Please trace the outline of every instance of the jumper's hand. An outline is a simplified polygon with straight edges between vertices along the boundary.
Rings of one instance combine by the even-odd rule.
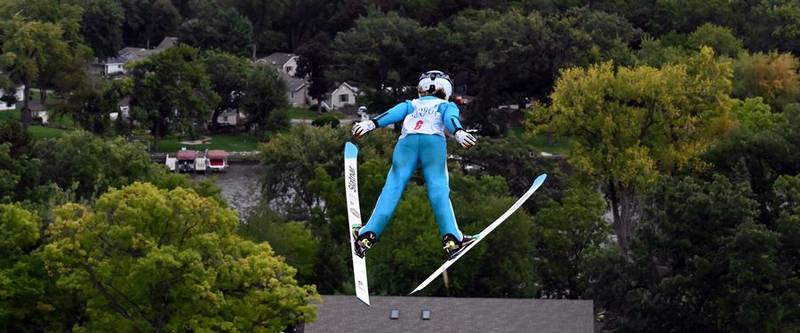
[[[469,149],[477,143],[477,140],[473,135],[462,129],[460,129],[455,132],[455,137],[459,144],[461,144],[465,149]]]
[[[355,124],[352,129],[352,135],[360,139],[369,132],[375,129],[376,125],[374,121],[370,120],[365,120],[367,121],[362,121]]]

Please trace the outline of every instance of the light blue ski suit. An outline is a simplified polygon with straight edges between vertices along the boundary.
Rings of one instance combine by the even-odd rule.
[[[457,225],[449,194],[449,180],[446,162],[447,158],[446,141],[444,133],[445,127],[451,134],[462,128],[459,119],[460,111],[455,104],[434,96],[424,96],[417,99],[401,103],[373,119],[379,128],[403,121],[402,133],[395,147],[392,159],[392,166],[388,174],[387,179],[368,223],[359,230],[360,236],[367,232],[373,232],[378,238],[391,219],[407,183],[419,164],[422,168],[430,202],[438,225],[440,236],[451,234],[460,242],[463,236]]]

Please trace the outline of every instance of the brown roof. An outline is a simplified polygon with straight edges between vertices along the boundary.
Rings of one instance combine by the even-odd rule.
[[[540,332],[589,333],[593,332],[593,302],[589,300],[506,299],[492,298],[417,297],[370,296],[371,306],[366,306],[354,296],[338,295],[334,296],[322,296],[324,302],[318,306],[318,320],[304,325],[304,333],[329,332],[346,332],[350,333],[363,332],[411,332],[415,333],[432,332]],[[423,310],[430,310],[430,320],[421,319]],[[390,319],[392,310],[399,310],[399,319]]]
[[[209,150],[207,153],[207,157],[211,159],[224,159],[228,157],[228,153],[226,151],[222,150]]]
[[[196,159],[197,153],[195,150],[181,150],[176,153],[176,158],[179,160],[192,160]]]

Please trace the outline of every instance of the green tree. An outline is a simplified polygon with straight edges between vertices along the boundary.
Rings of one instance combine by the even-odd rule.
[[[59,112],[70,115],[83,129],[99,135],[110,134],[112,127],[111,118],[110,114],[114,112],[119,113],[118,103],[127,93],[129,89],[128,81],[124,80],[106,80],[102,78],[91,77],[73,92],[67,96],[66,101],[59,104],[58,108]]]
[[[0,204],[0,248],[1,257],[0,262],[0,306],[0,327],[7,331],[28,331],[32,323],[28,321],[37,315],[41,315],[46,311],[37,310],[37,301],[41,299],[44,293],[44,274],[37,274],[36,268],[44,268],[29,255],[36,248],[40,240],[40,221],[37,215],[14,205]]]
[[[253,26],[247,18],[243,16],[234,8],[216,10],[208,16],[195,18],[186,21],[181,25],[180,34],[181,41],[196,47],[204,49],[216,49],[234,54],[238,56],[247,56],[251,54],[252,44]]]
[[[289,221],[284,221],[270,210],[262,206],[256,213],[249,216],[246,223],[240,224],[238,232],[244,237],[257,242],[268,242],[277,255],[284,257],[287,263],[297,269],[297,281],[302,284],[312,284],[317,280],[314,275],[314,269],[317,263],[317,256],[320,249],[320,241],[305,222]]]
[[[281,110],[289,105],[287,96],[288,88],[286,83],[273,68],[266,66],[256,66],[249,74],[246,79],[243,96],[241,102],[241,107],[247,116],[248,127],[252,129],[254,127],[263,134],[266,131],[274,131],[284,129],[288,126],[289,119]]]
[[[47,262],[59,284],[87,299],[86,321],[78,327],[88,330],[207,330],[280,331],[293,324],[315,319],[315,309],[311,302],[319,299],[313,286],[298,286],[294,278],[295,270],[276,257],[268,244],[245,241],[234,233],[238,222],[235,212],[185,189],[160,190],[151,185],[137,183],[119,190],[113,190],[100,197],[93,209],[73,203],[55,209],[55,221],[48,231],[53,243],[46,245]]]
[[[9,19],[14,16],[19,16],[27,20],[51,23],[60,26],[63,31],[63,38],[70,43],[78,43],[82,41],[81,36],[82,15],[84,11],[83,7],[73,1],[47,0],[10,0],[6,2],[9,6],[2,16]]]
[[[593,188],[568,188],[559,202],[552,200],[533,217],[533,239],[537,252],[534,266],[539,278],[539,296],[558,299],[563,298],[575,299],[586,296],[586,291],[590,284],[588,276],[582,273],[592,253],[597,251],[606,244],[611,234],[610,225],[601,217],[605,211],[605,201]]]
[[[111,187],[121,187],[138,180],[148,180],[156,178],[158,165],[153,164],[144,147],[140,144],[130,144],[120,137],[106,141],[87,132],[74,132],[66,135],[60,139],[39,146],[38,156],[42,161],[42,184],[53,182],[63,189],[73,189],[78,199],[89,200],[104,192]]]
[[[333,59],[329,56],[332,52],[330,48],[332,42],[326,33],[320,33],[309,41],[301,46],[297,51],[300,56],[298,63],[297,76],[302,77],[308,77],[309,83],[308,93],[311,98],[316,100],[319,106],[333,87],[333,83],[328,77],[333,65]]]
[[[116,56],[118,52],[122,47],[122,27],[124,22],[125,14],[119,1],[105,0],[87,0],[82,4],[84,8],[81,24],[81,31],[83,38],[92,49],[95,56],[99,59],[104,59]]]
[[[30,109],[28,104],[31,88],[42,81],[44,77],[49,77],[55,73],[44,73],[49,69],[59,60],[66,58],[70,48],[63,36],[63,31],[61,27],[55,24],[36,21],[27,21],[15,15],[12,19],[2,22],[0,28],[2,32],[0,49],[4,53],[0,54],[0,68],[11,81],[18,85],[24,85],[24,96],[26,97],[20,110],[22,123],[27,126],[31,121]]]
[[[710,47],[719,55],[735,58],[745,51],[742,42],[733,33],[729,28],[706,23],[699,27],[688,36],[687,45],[694,50],[699,50],[704,46]]]
[[[404,87],[414,86],[420,74],[433,66],[443,63],[442,59],[437,60],[439,52],[434,53],[419,47],[427,40],[436,36],[431,29],[422,27],[415,21],[402,17],[394,12],[384,13],[373,7],[367,15],[358,19],[355,26],[351,30],[337,34],[332,46],[336,62],[340,64],[355,64],[341,67],[331,76],[339,80],[354,83],[365,92],[372,110],[386,110],[403,99],[417,95],[415,90]]]
[[[728,127],[731,104],[729,96],[731,72],[729,64],[716,62],[713,51],[705,47],[700,53],[686,60],[686,64],[666,65],[659,69],[644,66],[634,68],[620,67],[615,70],[610,62],[586,68],[573,68],[564,70],[551,95],[552,103],[549,107],[533,111],[545,125],[540,128],[574,140],[568,160],[582,174],[602,186],[613,213],[615,233],[620,246],[626,251],[636,223],[635,215],[638,207],[637,193],[661,173],[671,173],[693,167],[704,167],[697,157]]]
[[[212,124],[212,128],[218,127],[217,119],[220,114],[226,110],[231,109],[238,111],[239,107],[247,81],[247,77],[252,69],[247,60],[228,53],[214,51],[210,51],[204,54],[203,61],[207,69],[212,88],[216,94],[220,97],[220,101],[215,108],[211,117]]]
[[[349,134],[342,130],[336,130],[329,127],[314,127],[306,125],[293,126],[286,132],[277,134],[266,143],[260,147],[263,170],[261,174],[262,194],[265,201],[281,209],[277,212],[291,220],[309,220],[313,209],[322,206],[321,198],[313,193],[308,187],[308,182],[315,177],[315,168],[324,168],[328,174],[337,175],[343,171],[342,162],[342,146]]]
[[[594,298],[600,307],[612,312],[612,328],[635,331],[657,330],[664,331],[782,331],[796,327],[788,313],[796,314],[795,305],[785,297],[784,292],[793,292],[784,268],[788,264],[780,261],[782,235],[755,221],[757,206],[746,182],[732,182],[723,176],[716,176],[708,182],[689,177],[682,179],[663,178],[647,195],[642,223],[631,246],[631,255],[626,260],[618,253],[597,262],[588,272],[594,282]]]
[[[212,110],[218,105],[220,98],[213,90],[202,58],[198,50],[186,45],[179,45],[152,56],[135,66],[132,71],[133,83],[131,104],[134,119],[149,127],[152,135],[156,138],[154,145],[157,146],[160,139],[170,133],[186,133],[192,137],[196,136],[198,129],[207,122]]]
[[[732,114],[738,123],[736,129],[724,137],[704,154],[704,158],[715,166],[711,171],[725,175],[733,179],[748,180],[760,207],[759,222],[768,223],[774,220],[778,212],[773,208],[776,200],[773,185],[780,175],[795,175],[800,173],[800,146],[796,143],[800,141],[800,132],[795,124],[800,120],[800,105],[790,104],[783,113],[772,112],[771,108],[759,97],[738,102],[734,107]]]

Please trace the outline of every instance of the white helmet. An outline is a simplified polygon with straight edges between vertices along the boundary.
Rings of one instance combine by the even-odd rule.
[[[453,85],[448,75],[441,71],[435,70],[424,72],[420,77],[418,87],[418,91],[420,95],[433,95],[440,91],[443,95],[445,100],[449,100],[453,89]]]

